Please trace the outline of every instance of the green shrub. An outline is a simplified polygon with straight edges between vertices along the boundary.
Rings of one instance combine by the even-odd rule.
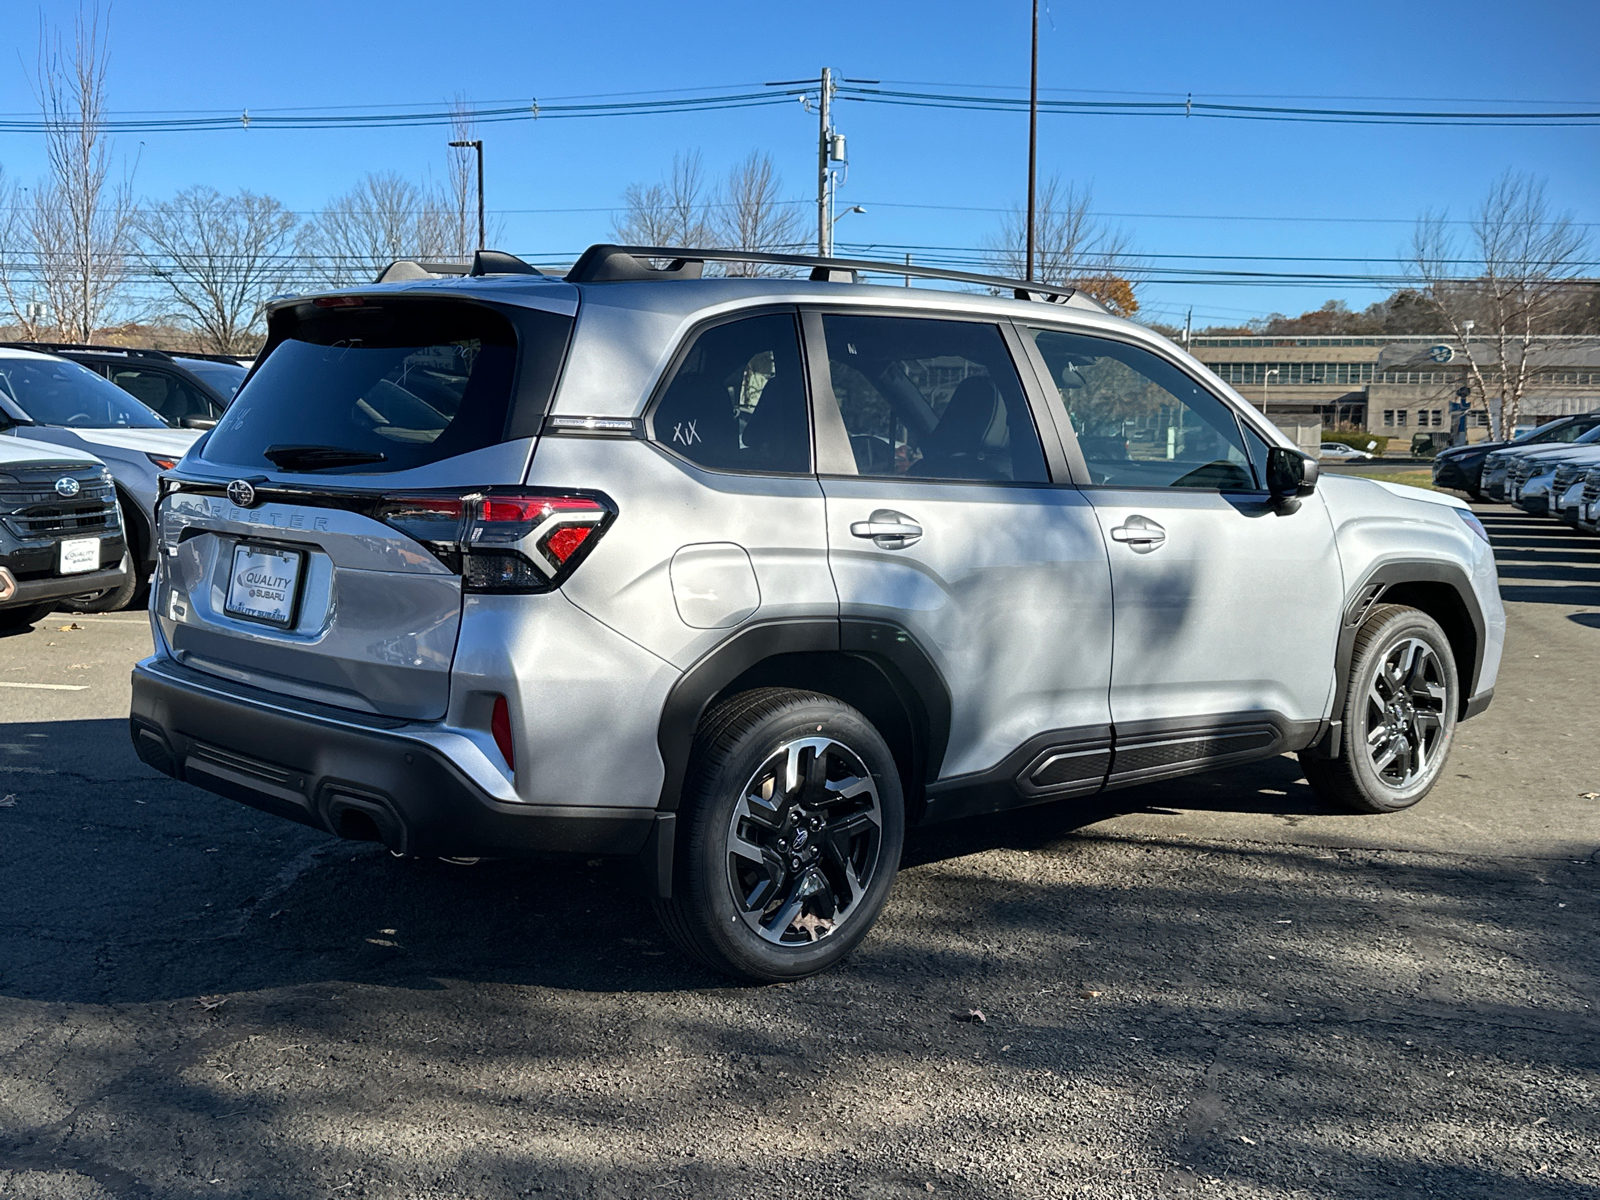
[[[1322,435],[1322,441],[1340,443],[1381,456],[1385,453],[1390,440],[1388,436],[1358,432],[1325,431]]]

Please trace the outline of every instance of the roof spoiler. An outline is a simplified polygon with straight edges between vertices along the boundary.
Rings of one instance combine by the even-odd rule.
[[[491,250],[477,250],[471,263],[419,260],[396,260],[381,272],[375,281],[379,284],[440,278],[446,276],[466,276],[475,277],[510,274],[538,276],[542,274],[538,269],[509,253]]]
[[[1019,299],[1064,303],[1073,299],[1079,305],[1103,311],[1103,306],[1074,287],[1035,281],[1028,281],[905,263],[757,251],[666,247],[648,247],[596,244],[585,251],[565,277],[568,282],[583,283],[700,278],[705,262],[727,262],[764,264],[809,268],[811,280],[833,282],[858,282],[860,274],[867,273],[967,283],[1010,293]],[[667,261],[669,265],[663,269],[650,266],[650,261]]]

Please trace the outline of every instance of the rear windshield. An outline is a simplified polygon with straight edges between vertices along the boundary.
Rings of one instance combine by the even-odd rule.
[[[213,431],[202,455],[210,462],[299,472],[378,473],[410,469],[495,444],[505,437],[517,369],[517,337],[509,321],[496,311],[475,305],[432,301],[392,302],[361,307],[296,309],[305,314],[288,322],[289,336],[273,345]],[[571,324],[568,319],[532,312],[528,316]]]
[[[159,415],[98,374],[74,362],[61,359],[0,357],[0,397],[10,400],[37,424],[81,428],[169,428]]]

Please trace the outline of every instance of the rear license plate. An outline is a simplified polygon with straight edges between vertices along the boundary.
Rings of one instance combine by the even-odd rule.
[[[98,569],[100,560],[100,538],[95,538],[65,540],[59,543],[59,573],[63,575],[87,572]]]
[[[240,545],[235,548],[231,574],[224,608],[227,614],[284,627],[292,625],[304,557],[303,552],[255,545]]]

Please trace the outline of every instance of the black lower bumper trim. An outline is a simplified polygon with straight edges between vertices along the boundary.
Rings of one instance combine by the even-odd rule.
[[[166,660],[148,660],[135,666],[129,731],[140,759],[159,771],[224,797],[351,839],[380,841],[397,853],[434,857],[504,857],[554,855],[635,855],[653,832],[654,810],[506,803],[488,795],[433,746],[382,729],[341,723],[285,707],[268,707],[224,694],[213,682],[186,678],[196,673]]]
[[[44,601],[101,592],[120,587],[127,581],[128,572],[119,565],[113,568],[73,575],[21,580],[16,581],[16,591],[6,602],[6,607],[11,608],[28,605]]]
[[[1490,688],[1471,698],[1465,705],[1461,714],[1460,720],[1465,720],[1480,714],[1488,708],[1494,696],[1494,689]]]

